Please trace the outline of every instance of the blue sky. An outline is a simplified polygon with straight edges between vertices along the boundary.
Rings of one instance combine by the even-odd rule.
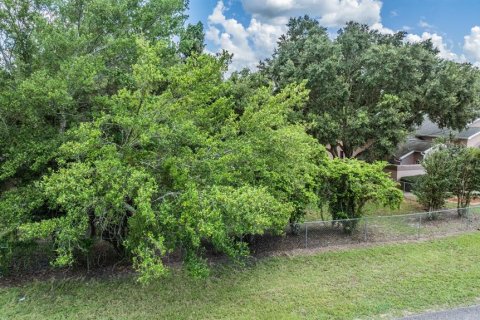
[[[463,62],[467,61],[480,65],[480,0],[281,0],[190,0],[190,22],[202,21],[205,25],[207,48],[210,52],[218,52],[225,48],[235,55],[231,69],[235,70],[245,67],[254,68],[259,60],[269,56],[275,47],[276,40],[285,30],[285,24],[289,17],[308,14],[316,18],[333,33],[346,21],[353,20],[365,23],[385,33],[403,30],[410,32],[407,40],[412,42],[430,38],[440,51],[442,58]]]

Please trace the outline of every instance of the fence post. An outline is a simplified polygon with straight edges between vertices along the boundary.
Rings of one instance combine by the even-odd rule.
[[[367,219],[365,216],[364,222],[365,220],[364,225],[364,240],[366,243],[368,235],[367,226]]]
[[[422,217],[422,215],[420,215],[419,221],[417,225],[417,239],[421,238],[420,237],[420,232]]]
[[[466,220],[465,223],[466,230],[469,230],[470,226],[470,225],[469,221],[470,223],[469,211],[470,211],[468,207],[464,208],[464,212],[463,215]]]
[[[305,248],[308,248],[308,223],[305,223]]]

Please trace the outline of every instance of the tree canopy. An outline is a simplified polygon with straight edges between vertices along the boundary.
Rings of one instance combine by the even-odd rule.
[[[287,33],[280,38],[274,54],[260,65],[261,72],[280,89],[293,82],[307,81],[307,87],[310,91],[308,104],[301,111],[302,116],[310,125],[310,132],[321,143],[327,145],[332,156],[359,157],[370,160],[390,156],[414,126],[421,123],[425,115],[442,127],[461,129],[478,115],[480,88],[479,71],[473,66],[440,59],[430,40],[413,44],[405,42],[405,31],[390,35],[382,34],[363,25],[351,22],[339,31],[337,37],[331,39],[326,28],[321,27],[317,20],[306,16],[289,20]]]
[[[368,154],[383,154],[405,135],[410,125],[427,113],[444,124],[459,127],[474,114],[470,106],[476,74],[469,67],[438,60],[430,44],[407,45],[402,42],[402,35],[382,36],[359,25],[349,23],[336,40],[330,40],[316,22],[306,18],[292,20],[275,56],[264,65],[262,72],[242,72],[229,78],[225,76],[231,56],[227,52],[214,56],[204,52],[204,36],[202,24],[185,25],[187,0],[7,0],[0,3],[0,212],[0,242],[12,250],[18,245],[44,240],[52,244],[53,256],[51,263],[56,266],[72,265],[98,241],[108,242],[121,254],[129,257],[143,280],[148,281],[167,272],[162,260],[167,255],[180,252],[186,267],[192,274],[201,275],[208,272],[205,261],[207,246],[236,260],[248,253],[245,236],[284,232],[286,226],[302,220],[306,207],[322,199],[329,204],[335,218],[358,218],[367,200],[395,207],[401,197],[395,183],[383,173],[384,163],[370,163],[354,160],[331,160],[322,144],[339,145],[349,157],[357,147],[368,144]],[[391,73],[407,73],[399,83]],[[439,107],[455,103],[456,112]],[[394,54],[401,62],[390,59]],[[446,74],[434,81],[441,72]]]
[[[62,1],[45,3],[11,0],[0,6],[2,13],[3,51],[7,59],[1,62],[4,85],[0,93],[2,126],[0,162],[1,207],[0,230],[1,241],[14,244],[50,238],[55,251],[54,266],[72,265],[80,254],[87,252],[94,240],[109,241],[117,251],[130,257],[144,281],[164,274],[163,256],[180,249],[187,267],[193,274],[202,274],[206,269],[204,257],[206,243],[236,260],[248,252],[243,236],[261,234],[266,231],[281,233],[289,222],[300,219],[305,207],[316,200],[315,183],[321,161],[327,157],[324,149],[306,131],[304,125],[290,121],[294,107],[305,103],[309,93],[302,84],[293,84],[277,92],[267,85],[244,93],[236,82],[224,79],[229,57],[203,54],[203,33],[201,24],[183,27],[185,2],[181,1]],[[16,30],[17,23],[29,30]],[[16,20],[10,21],[12,9]],[[171,40],[177,34],[179,41]]]
[[[422,165],[425,170],[426,174],[420,177],[414,186],[414,192],[417,197],[419,202],[429,211],[434,211],[444,207],[450,191],[452,175],[452,168],[454,152],[445,145],[441,143],[436,145],[434,150],[428,153],[422,161]]]

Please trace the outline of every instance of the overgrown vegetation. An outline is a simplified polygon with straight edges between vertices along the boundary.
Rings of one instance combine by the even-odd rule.
[[[363,217],[365,206],[368,202],[381,204],[383,207],[398,208],[403,199],[402,191],[398,187],[396,182],[390,179],[389,174],[383,171],[387,163],[379,162],[372,164],[354,159],[340,159],[336,158],[329,162],[322,173],[323,180],[319,183],[324,189],[323,201],[327,203],[333,220],[348,219],[354,219],[341,222],[345,231],[351,233],[355,228],[358,222],[358,218]]]
[[[148,281],[168,273],[161,260],[168,254],[181,252],[186,269],[195,276],[209,274],[205,254],[208,247],[237,261],[248,254],[248,245],[243,239],[266,232],[282,234],[288,224],[294,225],[303,219],[308,205],[328,202],[335,217],[360,217],[367,200],[394,207],[400,202],[400,193],[382,171],[384,163],[329,159],[325,146],[336,156],[337,146],[350,158],[357,147],[365,148],[364,160],[383,159],[414,124],[427,114],[441,125],[460,128],[475,116],[478,88],[478,71],[470,66],[441,60],[429,41],[410,45],[402,41],[405,34],[381,35],[361,25],[350,23],[331,41],[325,30],[308,17],[290,20],[288,34],[280,39],[280,47],[272,59],[264,63],[260,72],[241,72],[227,79],[226,72],[231,56],[226,52],[215,56],[205,53],[202,24],[185,25],[187,0],[35,0],[7,0],[0,3],[0,234],[2,268],[8,266],[8,260],[16,248],[47,240],[53,246],[52,265],[60,267],[72,265],[100,239],[107,241],[122,255],[129,258],[139,272],[141,280]]]
[[[414,188],[414,192],[417,197],[419,202],[429,211],[434,211],[443,208],[450,194],[451,178],[451,165],[453,161],[451,152],[439,144],[435,148],[437,149],[426,155],[422,163],[422,165],[425,170],[426,174],[417,181]]]

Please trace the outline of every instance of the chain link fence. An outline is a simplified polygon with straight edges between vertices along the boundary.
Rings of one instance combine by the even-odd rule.
[[[261,236],[250,237],[244,240],[249,242],[252,253],[258,256],[269,255],[280,252],[287,252],[299,249],[311,249],[343,247],[368,243],[394,242],[425,239],[431,239],[445,236],[480,230],[480,205],[461,209],[448,209],[432,212],[424,212],[400,215],[380,216],[368,216],[357,219],[329,220],[310,221],[286,228],[284,235],[275,235],[267,233]],[[45,250],[38,250],[37,246],[20,250],[14,258],[12,272],[18,272],[29,269],[40,270],[48,267],[53,253],[48,242],[41,242],[37,244]],[[113,259],[108,258],[107,249],[103,248],[95,251],[97,259],[102,259],[104,250],[106,262]],[[98,265],[105,263],[99,261]],[[9,249],[4,247],[0,250]]]
[[[296,249],[310,249],[326,247],[345,246],[363,243],[388,242],[434,238],[472,231],[480,229],[480,205],[459,209],[448,209],[431,212],[424,212],[400,215],[369,217],[364,217],[356,219],[309,221],[295,226],[295,232],[292,232],[292,228],[288,228],[285,236],[275,236],[267,234],[256,239],[252,245],[252,250],[258,254],[270,252],[295,250]]]

